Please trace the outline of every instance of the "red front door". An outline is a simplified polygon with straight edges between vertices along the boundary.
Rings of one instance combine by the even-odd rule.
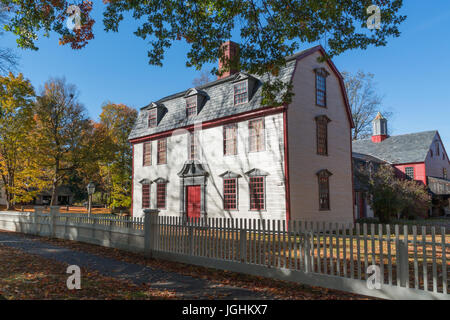
[[[187,186],[186,195],[187,193],[186,205],[187,218],[200,218],[201,206],[201,190],[200,186]]]

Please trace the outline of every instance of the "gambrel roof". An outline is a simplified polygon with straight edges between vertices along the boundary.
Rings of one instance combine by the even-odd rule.
[[[168,112],[162,118],[157,127],[153,128],[148,128],[147,123],[147,106],[141,109],[133,129],[129,137],[131,139],[179,128],[198,122],[203,122],[258,109],[262,107],[261,102],[262,82],[267,81],[267,77],[262,78],[257,82],[251,99],[248,103],[242,104],[237,107],[234,104],[233,80],[236,78],[236,74],[228,77],[211,82],[195,89],[206,93],[207,99],[198,115],[186,118],[186,102],[185,97],[186,91],[175,94],[158,100],[157,103],[165,106]],[[278,78],[287,83],[291,80],[295,65],[295,61],[289,61],[286,66],[280,72]]]
[[[271,81],[278,79],[288,84],[292,79],[295,69],[297,60],[319,51],[325,55],[324,49],[320,46],[316,46],[286,58],[286,65],[280,69],[278,76],[266,75],[260,77],[240,72],[221,79],[216,80],[196,88],[192,88],[163,98],[147,106],[141,108],[133,129],[130,134],[129,139],[131,140],[188,126],[198,122],[206,122],[267,107],[262,105],[262,85],[264,82]],[[249,77],[254,83],[253,90],[250,94],[251,99],[246,103],[241,104],[238,106],[234,106],[234,93],[233,86],[235,82]],[[197,115],[186,118],[186,95],[190,95],[194,92],[199,92],[206,95],[206,101]],[[148,128],[147,121],[147,117],[148,109],[156,104],[164,106],[167,111],[162,117],[157,127]],[[345,89],[341,88],[347,105],[347,112],[349,116],[349,120],[353,126],[345,93]],[[330,60],[328,63],[332,69],[337,71]],[[343,78],[338,74],[340,81]]]
[[[372,156],[392,164],[424,162],[434,139],[438,133],[437,131],[426,131],[417,133],[407,134],[387,137],[384,141],[377,143],[372,142],[371,138],[353,141],[353,152]]]

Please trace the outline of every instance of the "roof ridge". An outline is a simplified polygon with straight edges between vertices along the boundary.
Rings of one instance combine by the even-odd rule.
[[[394,135],[389,135],[388,139],[389,138],[398,137],[404,136],[418,134],[429,133],[433,132],[436,133],[439,131],[437,130],[428,130],[426,131],[422,131],[409,133]],[[356,140],[351,141],[353,142],[366,141],[371,140],[371,137],[367,138],[361,139]]]

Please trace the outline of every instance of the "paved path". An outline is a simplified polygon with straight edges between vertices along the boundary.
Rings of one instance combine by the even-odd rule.
[[[0,244],[10,247],[16,248],[28,253],[37,255],[63,263],[70,265],[76,265],[99,271],[103,275],[117,278],[130,280],[136,284],[150,283],[151,287],[161,289],[174,290],[179,298],[186,299],[210,299],[212,295],[217,299],[271,299],[271,297],[246,289],[235,287],[225,286],[209,281],[162,270],[116,260],[52,245],[41,241],[37,238],[31,238],[19,236],[9,233],[0,232]]]

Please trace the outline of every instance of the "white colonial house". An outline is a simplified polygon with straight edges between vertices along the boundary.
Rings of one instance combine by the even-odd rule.
[[[332,62],[319,62],[318,58],[326,53],[320,45],[286,58],[286,66],[279,72],[278,79],[292,83],[295,95],[291,104],[277,107],[261,105],[262,84],[269,78],[261,78],[242,72],[227,72],[213,82],[165,97],[142,108],[129,138],[133,148],[133,189],[132,216],[142,216],[145,208],[157,208],[164,216],[254,218],[277,219],[298,219],[349,223],[354,221],[352,190],[351,131],[353,124],[342,77]],[[238,51],[235,43],[227,41],[224,45],[230,58]]]

